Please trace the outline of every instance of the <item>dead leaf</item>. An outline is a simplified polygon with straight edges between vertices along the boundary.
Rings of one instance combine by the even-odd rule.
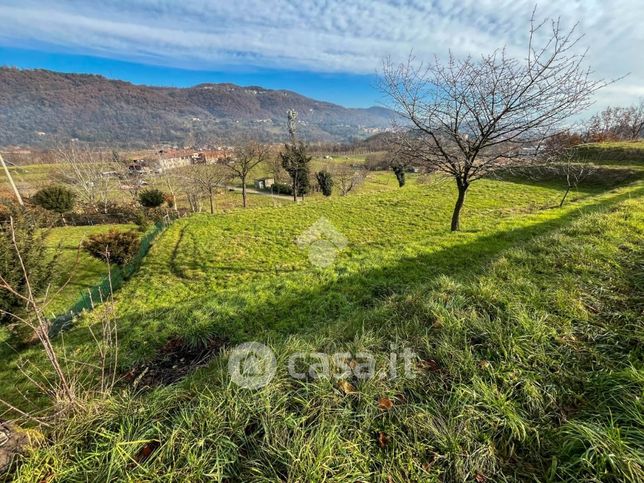
[[[383,432],[379,432],[377,438],[378,445],[382,448],[385,448],[389,443],[390,442],[390,438]]]
[[[52,470],[48,470],[45,475],[39,481],[39,483],[48,483],[52,481],[54,476],[53,472],[50,471]]]
[[[488,480],[487,479],[483,474],[479,473],[477,473],[474,478],[477,483],[484,483]]]
[[[386,411],[392,409],[394,404],[392,400],[387,397],[380,397],[378,401],[378,408],[381,410]]]
[[[149,459],[153,452],[155,452],[160,446],[160,441],[154,440],[147,443],[138,451],[134,457],[135,462],[138,464],[144,463],[145,461]]]
[[[339,381],[338,382],[338,386],[341,391],[345,394],[349,394],[357,392],[355,386],[354,386],[349,382],[345,380],[341,380]]]
[[[440,366],[436,360],[432,359],[425,359],[427,360],[422,360],[418,362],[418,365],[420,369],[427,371],[435,372],[440,370]]]

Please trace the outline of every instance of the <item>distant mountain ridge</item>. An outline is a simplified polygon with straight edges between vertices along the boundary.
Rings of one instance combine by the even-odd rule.
[[[301,136],[308,141],[351,141],[365,138],[390,127],[394,116],[392,111],[379,107],[360,109],[343,107],[332,103],[314,100],[291,91],[266,89],[261,87],[242,87],[232,84],[201,84],[187,88],[154,87],[134,84],[90,74],[68,74],[42,70],[24,70],[0,66],[0,145],[44,146],[71,139],[100,144],[136,147],[167,143],[192,145],[219,144],[250,137],[263,141],[279,142],[286,139],[286,111],[292,109],[298,110]]]

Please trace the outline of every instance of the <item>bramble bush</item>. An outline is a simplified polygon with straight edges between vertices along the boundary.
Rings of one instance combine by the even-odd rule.
[[[141,219],[145,219],[145,215],[140,207],[134,204],[122,204],[111,202],[105,203],[105,209],[97,212],[92,205],[80,205],[75,212],[66,215],[66,219],[69,224],[76,226],[82,226],[106,224],[124,224],[133,223],[137,224]]]
[[[83,244],[83,248],[93,257],[103,261],[122,266],[132,260],[139,250],[140,243],[139,234],[135,231],[122,231],[110,230],[109,232],[96,234],[89,237]]]

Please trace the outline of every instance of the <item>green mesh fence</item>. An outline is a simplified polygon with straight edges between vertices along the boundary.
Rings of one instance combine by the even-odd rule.
[[[64,313],[54,318],[51,323],[50,333],[54,335],[69,326],[74,317],[85,310],[90,310],[109,298],[110,294],[119,289],[129,277],[133,275],[139,268],[144,258],[147,254],[153,242],[165,229],[170,224],[169,220],[163,220],[158,222],[141,237],[139,250],[134,258],[127,264],[122,267],[111,266],[110,274],[105,276],[99,283],[92,287],[84,290],[80,295],[78,300]]]

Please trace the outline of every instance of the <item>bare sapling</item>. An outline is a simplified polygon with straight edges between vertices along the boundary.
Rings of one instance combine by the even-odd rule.
[[[44,294],[39,294],[34,290],[30,274],[16,237],[16,225],[12,216],[5,229],[9,231],[12,247],[15,252],[23,282],[23,288],[19,289],[0,273],[0,289],[9,292],[23,303],[23,310],[0,311],[32,332],[40,344],[49,366],[53,370],[54,376],[53,380],[35,361],[27,361],[27,365],[37,374],[38,378],[28,372],[24,363],[19,366],[26,378],[36,389],[50,397],[57,409],[74,410],[82,409],[85,396],[98,392],[103,395],[109,395],[118,381],[118,348],[119,344],[112,285],[112,272],[108,253],[106,257],[107,263],[108,294],[99,293],[97,301],[90,296],[91,309],[101,303],[100,310],[94,311],[99,322],[88,328],[95,345],[96,352],[91,359],[84,361],[75,360],[67,356],[64,338],[61,330],[60,341],[54,347],[52,324],[47,314],[48,308],[73,277],[73,269],[58,289],[51,291],[51,283],[46,289]],[[0,403],[21,416],[32,419],[44,424],[41,418],[37,418],[0,397]]]
[[[49,332],[50,324],[44,312],[47,304],[39,299],[32,288],[29,274],[16,239],[16,231],[13,217],[9,217],[9,227],[12,245],[15,252],[19,265],[18,269],[22,272],[24,283],[24,291],[18,290],[9,283],[2,273],[0,276],[0,287],[13,295],[22,301],[25,307],[25,313],[21,314],[4,312],[5,314],[31,329],[39,341],[47,359],[56,376],[55,392],[53,396],[57,399],[73,405],[76,401],[76,395],[73,387],[63,369],[58,356],[51,341]],[[43,299],[47,300],[47,294]]]

